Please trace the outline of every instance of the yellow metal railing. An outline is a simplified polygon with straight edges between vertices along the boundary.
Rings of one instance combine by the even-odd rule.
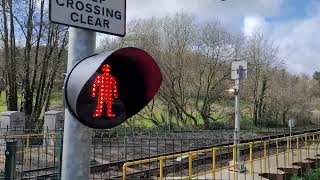
[[[252,162],[253,164],[253,143],[250,143],[250,151],[249,149],[250,153],[249,155],[250,169],[250,175],[252,175],[253,171],[253,167]]]
[[[297,155],[299,162],[301,159],[300,151],[299,142],[299,136],[297,136],[296,139],[296,146],[298,157]]]
[[[264,162],[264,166],[266,172],[267,166],[267,142],[264,142],[264,157],[263,155]]]
[[[193,176],[192,175],[192,157],[193,153],[191,152],[189,152],[188,159],[189,163],[188,170],[189,177]]]
[[[39,134],[28,134],[12,135],[0,135],[0,139],[26,139],[26,148],[28,149],[30,146],[30,142],[31,138],[37,137],[52,136],[54,135],[55,136],[59,134],[62,134],[60,133],[43,133]]]
[[[232,164],[233,172],[233,178],[234,180],[236,178],[235,174],[236,176],[235,172],[236,168],[236,162],[237,164],[236,157],[236,151],[237,153],[236,145],[233,145],[232,149],[233,155],[233,162],[232,160],[233,166]]]
[[[163,180],[163,169],[164,159],[162,158],[160,158],[159,166],[161,167],[159,167],[160,171],[160,180]]]
[[[290,152],[291,146],[291,138],[289,137],[287,137],[287,148],[286,146],[287,151],[287,155],[288,159],[287,157],[288,163],[290,162],[290,157],[289,159],[290,155],[291,150]]]
[[[215,147],[213,150],[212,148],[212,179],[215,179],[216,169],[216,151],[217,151]]]
[[[249,146],[249,161],[244,161],[244,163],[249,163],[249,170],[251,177],[253,174],[253,161],[264,159],[264,169],[265,173],[269,167],[267,157],[276,156],[277,160],[280,154],[288,153],[288,161],[290,158],[290,151],[294,151],[291,147],[291,143],[294,138],[296,141],[296,147],[298,155],[298,159],[301,160],[301,148],[300,144],[299,139],[304,139],[304,148],[307,149],[310,144],[308,144],[307,140],[312,138],[313,142],[312,144],[315,145],[315,140],[317,136],[318,141],[320,136],[319,132],[314,133],[309,133],[298,135],[291,136],[287,137],[281,137],[264,141],[257,141],[239,144],[238,147],[232,144],[232,164],[224,167],[218,168],[216,162],[217,151],[221,152],[224,150],[230,149],[230,146],[215,147],[196,151],[192,151],[183,153],[178,153],[171,155],[152,158],[148,158],[140,160],[128,162],[124,163],[123,168],[123,180],[125,180],[127,176],[127,167],[142,164],[159,162],[159,171],[160,176],[159,179],[162,180],[164,179],[164,175],[163,170],[165,161],[168,160],[180,157],[188,157],[188,176],[182,179],[191,179],[195,177],[207,174],[211,172],[212,174],[212,178],[215,179],[216,173],[221,170],[226,169],[232,168],[233,174],[233,179],[236,180],[236,167],[240,164],[237,164],[236,156],[237,148],[245,148]],[[202,153],[212,153],[212,170],[208,172],[204,172],[196,174],[193,174],[193,168],[192,170],[193,160],[193,156]],[[263,156],[255,159],[253,157],[253,150],[254,146],[259,146],[263,146]],[[276,144],[276,153],[272,155],[267,153],[268,148],[267,144]],[[285,143],[287,149],[280,153],[279,150],[279,143]],[[316,152],[317,154],[319,142],[316,146],[317,146]],[[308,154],[306,150],[306,158]]]

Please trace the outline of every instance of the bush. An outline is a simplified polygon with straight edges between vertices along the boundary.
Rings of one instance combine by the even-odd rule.
[[[302,177],[295,176],[290,179],[293,180],[319,180],[320,178],[320,168],[316,169],[311,170]]]

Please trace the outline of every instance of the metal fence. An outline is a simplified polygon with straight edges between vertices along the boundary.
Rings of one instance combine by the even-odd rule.
[[[261,141],[256,139],[251,141],[242,143],[238,146],[228,144],[217,147],[195,150],[183,153],[176,153],[164,156],[143,159],[124,163],[123,168],[123,179],[127,179],[130,177],[136,178],[143,174],[150,172],[150,168],[146,170],[142,165],[153,165],[155,172],[152,173],[159,179],[222,179],[260,179],[264,178],[271,179],[289,179],[293,176],[302,176],[313,168],[320,167],[320,159],[318,159],[319,140],[320,134],[318,130],[313,131],[300,134],[291,135],[285,134],[279,136],[271,136],[261,137]],[[173,166],[180,167],[180,171],[168,171],[168,167]],[[240,159],[238,163],[236,160],[236,153],[238,149],[240,153]],[[185,159],[184,163],[181,159]],[[133,169],[137,172],[132,172]],[[296,166],[302,166],[299,168]]]
[[[0,166],[1,176],[6,179],[35,179],[43,177],[55,177],[59,178],[60,166],[61,165],[62,149],[63,132],[59,130],[45,133],[41,130],[28,130],[6,129],[2,129],[0,136]]]
[[[94,131],[92,138],[91,158],[91,179],[196,179],[200,177],[206,179],[212,179],[214,172],[216,179],[232,179],[237,169],[238,164],[230,164],[234,157],[236,147],[232,146],[233,142],[233,131],[224,129],[203,131],[188,130],[168,131],[165,129],[147,129],[125,128],[122,127],[111,130],[98,130]],[[0,176],[6,179],[60,179],[63,136],[63,131],[59,130],[54,131],[3,129],[0,134]],[[293,131],[288,147],[288,138],[290,134],[287,129],[265,129],[263,130],[250,130],[241,132],[241,160],[246,163],[248,171],[248,178],[257,171],[257,166],[254,162],[260,161],[263,168],[265,162],[272,161],[273,154],[278,154],[278,157],[285,155],[289,157],[288,152],[295,154],[294,162],[300,162],[298,158],[298,152],[302,158],[307,158],[306,152],[313,156],[307,156],[310,158],[315,158],[317,153],[313,150],[319,142],[317,130],[303,129],[297,129]],[[223,174],[222,169],[230,169],[227,174]],[[260,174],[265,173],[265,171],[261,171]]]

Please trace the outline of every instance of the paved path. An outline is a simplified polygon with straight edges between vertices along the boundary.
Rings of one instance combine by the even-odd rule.
[[[252,169],[253,171],[251,176],[249,170],[250,166],[249,162],[245,164],[247,171],[248,172],[242,173],[235,172],[235,177],[233,177],[233,170],[231,169],[224,169],[216,172],[216,174],[215,179],[220,180],[254,180],[252,179],[259,180],[263,180],[267,179],[260,176],[259,175],[259,174],[266,173],[272,173],[283,174],[285,173],[277,168],[291,168],[298,167],[293,165],[292,166],[292,162],[296,162],[299,161],[298,158],[299,154],[303,156],[301,157],[303,161],[303,162],[307,162],[306,158],[315,158],[317,153],[316,152],[316,146],[314,145],[315,146],[310,146],[308,150],[305,149],[297,150],[293,152],[287,153],[281,153],[277,156],[273,155],[274,156],[269,156],[267,159],[266,168],[265,165],[265,161],[262,159],[254,160]],[[208,173],[204,175],[203,175],[193,178],[194,179],[213,179],[212,173]],[[289,154],[289,159],[288,157]]]
[[[308,162],[307,158],[316,158],[316,154],[317,154],[316,150],[317,146],[312,144],[307,150],[303,148],[299,150],[290,151],[290,152],[281,153],[280,152],[278,156],[274,155],[267,157],[266,161],[263,159],[257,159],[253,161],[252,174],[250,174],[250,162],[245,163],[247,170],[245,173],[238,173],[236,170],[233,174],[233,168],[229,168],[221,169],[216,171],[215,177],[213,177],[212,173],[208,172],[199,176],[192,178],[193,179],[205,179],[228,180],[266,180],[266,178],[261,177],[260,174],[265,173],[270,173],[283,174],[285,173],[277,168],[292,168],[299,167],[291,164],[294,162],[298,162],[302,160],[302,162]],[[174,179],[189,179],[186,177],[166,177],[165,180]]]

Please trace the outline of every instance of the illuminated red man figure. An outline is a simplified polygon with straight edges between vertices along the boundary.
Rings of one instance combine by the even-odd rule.
[[[102,74],[98,75],[94,81],[93,87],[92,88],[92,92],[91,96],[93,97],[97,97],[97,104],[96,109],[93,115],[94,118],[98,118],[102,116],[103,109],[103,105],[106,104],[107,108],[106,115],[108,117],[115,117],[115,115],[112,111],[112,106],[114,99],[118,99],[118,91],[116,79],[110,74],[111,68],[109,65],[104,64],[102,67]],[[98,93],[98,98],[97,95],[97,91]]]

